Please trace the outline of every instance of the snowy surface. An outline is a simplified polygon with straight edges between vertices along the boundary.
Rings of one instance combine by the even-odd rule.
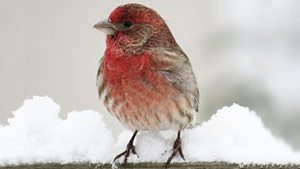
[[[31,99],[25,100],[23,106],[16,111],[12,112],[14,116],[8,120],[9,124],[5,126],[0,126],[0,165],[25,163],[44,162],[57,162],[61,163],[76,162],[110,162],[114,156],[124,150],[126,145],[132,134],[130,131],[125,131],[120,134],[117,140],[114,140],[111,133],[102,120],[102,116],[97,112],[90,110],[78,112],[70,112],[65,120],[59,118],[60,106],[53,102],[52,98],[46,97],[38,97],[36,96]],[[219,161],[243,163],[247,164],[252,163],[257,163],[261,164],[274,163],[280,164],[291,163],[300,164],[300,153],[294,152],[287,144],[273,136],[268,129],[266,129],[260,119],[255,113],[246,108],[234,104],[230,107],[225,107],[217,112],[210,120],[194,128],[185,130],[182,134],[183,150],[187,161]],[[156,132],[142,132],[138,134],[136,141],[136,148],[138,156],[130,156],[129,162],[140,162],[150,161],[165,162],[170,155],[173,143],[176,135],[174,134],[169,137]],[[182,161],[178,156],[173,161]]]
[[[27,163],[40,162],[60,162],[62,163],[78,161],[101,161],[106,162],[112,158],[107,154],[111,149],[113,143],[112,134],[106,127],[100,114],[94,111],[89,110],[80,112],[70,112],[66,120],[62,120],[58,116],[61,107],[52,101],[49,97],[33,97],[33,99],[25,100],[22,107],[13,112],[14,117],[8,120],[9,125],[0,127],[0,165],[7,164]]]

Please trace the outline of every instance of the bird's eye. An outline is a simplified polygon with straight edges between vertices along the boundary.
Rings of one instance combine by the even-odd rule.
[[[127,28],[131,27],[132,26],[132,22],[130,21],[125,21],[123,24],[124,27]]]

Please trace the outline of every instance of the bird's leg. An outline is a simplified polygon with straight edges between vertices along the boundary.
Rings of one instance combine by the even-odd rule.
[[[178,152],[179,154],[184,161],[185,159],[182,151],[181,140],[180,135],[180,131],[179,129],[177,136],[177,138],[174,143],[173,147],[173,151],[171,155],[168,159],[166,163],[165,168],[167,168],[169,164],[170,164],[172,160]]]
[[[125,151],[119,154],[114,158],[114,162],[121,157],[124,156],[124,160],[123,165],[125,166],[127,163],[127,158],[129,157],[130,153],[137,154],[135,148],[135,146],[133,144],[135,138],[138,131],[139,130],[136,130],[130,140],[127,145],[127,147]]]

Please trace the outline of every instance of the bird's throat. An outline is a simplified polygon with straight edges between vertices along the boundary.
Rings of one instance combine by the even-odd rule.
[[[108,81],[106,82],[111,83],[117,83],[121,81],[122,80],[131,80],[136,79],[143,75],[147,70],[151,69],[151,55],[147,54],[131,56],[127,55],[120,55],[116,56],[116,53],[109,52],[107,51],[105,56],[104,59],[105,64],[104,71],[104,75]]]

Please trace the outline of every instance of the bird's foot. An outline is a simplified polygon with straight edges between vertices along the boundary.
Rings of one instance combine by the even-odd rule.
[[[167,168],[170,164],[172,160],[176,155],[178,152],[179,154],[184,161],[185,159],[185,158],[182,151],[181,140],[180,136],[180,132],[179,130],[177,138],[174,143],[173,147],[172,151],[173,149],[173,151],[171,155],[168,159],[166,163],[165,168]]]
[[[137,155],[135,148],[135,147],[134,145],[129,143],[127,146],[126,150],[123,152],[119,154],[114,158],[114,162],[121,157],[124,156],[124,160],[122,165],[126,166],[125,165],[127,164],[127,160],[131,153]]]
[[[133,146],[133,141],[137,133],[137,131],[135,131],[135,132],[131,139],[127,145],[127,147],[125,151],[119,154],[114,158],[113,162],[114,162],[121,157],[124,156],[124,160],[122,165],[125,166],[127,164],[127,160],[131,153],[137,155],[135,148],[134,144]]]

